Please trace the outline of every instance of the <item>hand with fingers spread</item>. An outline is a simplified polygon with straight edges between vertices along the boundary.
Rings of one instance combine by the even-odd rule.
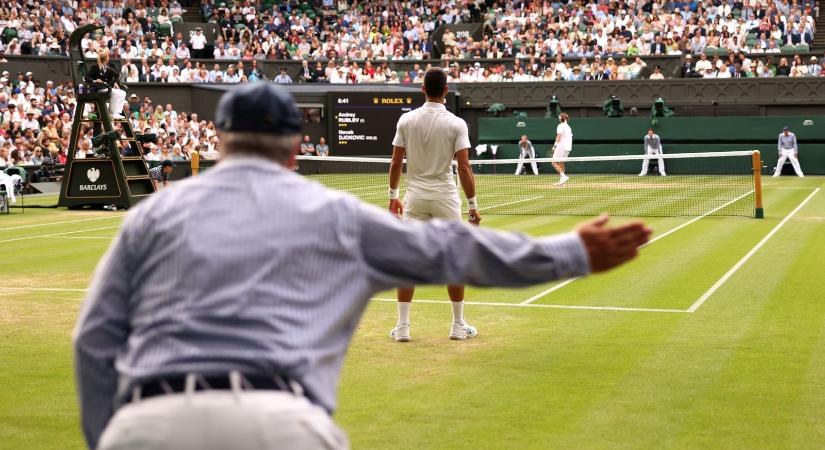
[[[608,270],[624,263],[637,256],[639,247],[647,242],[651,234],[652,230],[639,221],[612,227],[607,226],[609,216],[605,214],[592,221],[579,226],[577,230],[583,242],[587,252],[592,272],[600,272]]]

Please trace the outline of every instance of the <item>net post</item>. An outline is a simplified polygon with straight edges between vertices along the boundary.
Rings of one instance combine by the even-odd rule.
[[[764,214],[762,196],[761,169],[762,167],[761,154],[759,150],[754,150],[752,154],[752,165],[754,176],[754,186],[755,208],[754,218],[764,218]]]

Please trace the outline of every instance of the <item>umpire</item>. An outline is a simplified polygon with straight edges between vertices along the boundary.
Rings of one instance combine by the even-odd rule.
[[[225,94],[215,115],[220,134],[222,162],[202,176],[185,180],[141,203],[128,214],[117,238],[99,264],[74,333],[75,362],[83,429],[89,448],[232,449],[347,449],[347,437],[331,420],[341,365],[353,333],[369,299],[376,293],[401,285],[434,284],[522,286],[609,269],[636,256],[638,246],[647,241],[650,231],[641,222],[610,228],[604,216],[571,233],[540,239],[476,228],[459,222],[402,223],[389,213],[307,180],[289,169],[300,144],[301,119],[290,95],[272,84],[260,82],[245,85]]]

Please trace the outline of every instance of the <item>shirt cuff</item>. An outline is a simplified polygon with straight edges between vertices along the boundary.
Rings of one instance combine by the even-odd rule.
[[[558,278],[568,278],[582,276],[586,275],[590,273],[590,264],[583,241],[577,232],[568,233],[543,239],[542,243],[548,255],[552,258],[555,263],[555,267]]]

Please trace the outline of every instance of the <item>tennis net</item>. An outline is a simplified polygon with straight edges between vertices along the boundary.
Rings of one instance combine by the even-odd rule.
[[[599,157],[539,158],[534,159],[470,160],[475,176],[479,210],[492,214],[549,215],[595,215],[604,212],[620,216],[654,217],[719,215],[724,216],[761,216],[761,162],[758,151],[738,151],[655,155],[630,155]],[[386,207],[390,158],[322,157],[302,157],[297,158],[296,171],[331,188],[350,193],[369,203]],[[552,163],[563,163],[567,181],[563,184]],[[647,175],[640,176],[645,160],[648,167]]]

